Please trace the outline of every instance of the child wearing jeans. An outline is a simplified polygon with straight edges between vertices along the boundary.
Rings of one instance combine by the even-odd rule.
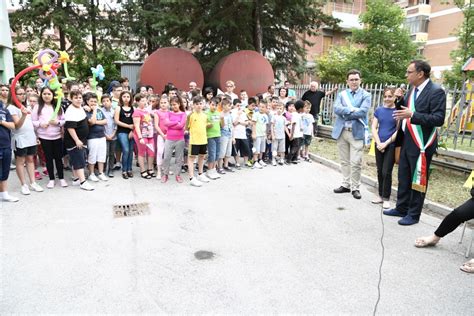
[[[70,94],[72,100],[72,104],[67,109],[65,115],[65,127],[64,144],[70,158],[70,163],[73,170],[73,185],[80,185],[81,189],[88,191],[94,190],[94,187],[87,182],[85,177],[84,170],[86,163],[86,155],[87,139],[89,132],[88,122],[86,113],[82,107],[82,94],[78,91],[72,91]]]
[[[163,162],[163,174],[161,178],[161,183],[166,183],[168,179],[171,159],[173,151],[175,151],[175,178],[178,183],[182,183],[183,181],[180,175],[183,161],[185,142],[184,138],[186,122],[186,115],[184,106],[180,97],[172,97],[170,101],[171,105],[171,109],[165,122],[168,133],[165,142],[165,156]]]
[[[112,178],[114,177],[113,173],[115,156],[115,152],[117,139],[116,135],[117,129],[117,125],[114,120],[114,113],[110,96],[106,95],[101,97],[102,105],[102,112],[107,122],[105,126],[106,149],[106,162],[107,176]]]
[[[277,163],[282,166],[284,164],[285,150],[285,138],[287,131],[287,122],[285,116],[283,116],[283,112],[284,106],[282,103],[279,103],[276,108],[276,113],[273,115],[271,123],[272,127],[272,165],[276,167]]]
[[[220,138],[221,134],[220,127],[220,114],[217,110],[217,98],[212,98],[209,104],[209,109],[207,112],[207,136],[208,158],[208,170],[206,173],[207,177],[214,180],[220,178],[220,176],[217,172],[216,167],[216,163],[218,159],[218,155],[220,151]]]
[[[311,105],[310,101],[305,101],[303,113],[301,117],[303,132],[303,142],[301,151],[301,155],[304,160],[308,162],[311,162],[308,155],[309,153],[309,147],[312,141],[314,125],[315,119],[314,121],[314,116],[310,113]]]
[[[230,99],[224,98],[221,103],[223,111],[220,116],[220,120],[221,134],[219,141],[219,153],[218,168],[217,173],[222,174],[226,172],[224,171],[233,172],[233,169],[229,168],[229,159],[232,155],[232,148],[235,141],[233,138],[233,121],[231,113],[231,104]]]
[[[153,167],[155,152],[153,134],[153,122],[151,114],[146,108],[147,102],[147,95],[140,93],[135,95],[134,99],[137,106],[133,114],[133,121],[134,127],[133,134],[136,145],[137,143],[138,155],[138,163],[140,168],[141,178],[150,179],[156,176],[154,172]],[[147,169],[145,169],[145,162],[146,160]]]
[[[193,97],[193,112],[189,117],[187,125],[187,129],[189,130],[190,138],[190,147],[188,161],[188,169],[191,185],[199,187],[204,183],[206,183],[210,181],[203,172],[204,160],[207,150],[207,115],[202,112],[204,104],[203,98],[200,96]],[[194,161],[197,155],[198,157],[198,176],[194,177]]]
[[[107,146],[105,134],[105,126],[107,123],[105,116],[100,108],[98,107],[96,94],[89,92],[84,95],[84,100],[89,111],[86,110],[89,126],[89,133],[87,138],[88,158],[88,163],[89,175],[88,180],[95,182],[101,181],[108,181],[108,179],[104,173],[104,167],[106,160]],[[94,169],[97,162],[99,175],[95,176]]]

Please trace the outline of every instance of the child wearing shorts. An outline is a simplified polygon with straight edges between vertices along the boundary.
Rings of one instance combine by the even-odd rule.
[[[86,156],[87,138],[89,133],[89,129],[87,117],[85,110],[82,107],[82,96],[80,91],[72,91],[70,94],[72,100],[72,104],[67,109],[65,115],[65,124],[64,145],[69,155],[73,173],[73,185],[79,185],[81,189],[88,191],[94,190],[94,187],[86,181],[84,170],[86,163]]]
[[[190,138],[189,142],[190,146],[188,161],[188,169],[191,185],[199,187],[204,183],[206,183],[210,181],[208,177],[203,173],[204,159],[207,152],[207,115],[202,111],[204,104],[203,98],[200,96],[193,97],[193,112],[189,117],[187,125],[188,131],[189,129]],[[194,177],[194,161],[196,156],[198,156],[198,176]]]
[[[84,95],[85,104],[88,106],[89,110],[86,114],[88,119],[89,131],[87,142],[88,152],[88,163],[89,175],[88,180],[95,182],[101,181],[108,181],[108,179],[104,173],[104,167],[107,155],[107,144],[105,134],[105,126],[107,121],[103,112],[98,106],[96,94],[89,92]],[[96,163],[98,168],[98,176],[95,175],[94,170]]]

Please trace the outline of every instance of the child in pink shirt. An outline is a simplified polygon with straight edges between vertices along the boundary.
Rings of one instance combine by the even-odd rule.
[[[171,157],[174,149],[175,152],[175,169],[176,181],[179,183],[184,182],[180,176],[181,169],[183,162],[184,150],[185,142],[184,138],[186,123],[186,115],[183,103],[181,102],[181,98],[177,97],[172,97],[170,101],[171,105],[171,110],[164,122],[167,129],[167,133],[165,143],[163,166],[163,174],[160,181],[163,183],[167,182],[169,173]]]
[[[134,127],[133,132],[134,140],[137,145],[138,153],[138,161],[142,178],[150,179],[155,175],[153,171],[153,165],[155,153],[153,134],[153,122],[151,114],[146,108],[147,98],[143,93],[136,94],[134,99],[137,104],[137,107],[132,114]],[[147,160],[147,169],[145,169],[145,160]]]
[[[160,102],[159,109],[154,111],[154,127],[158,134],[157,138],[156,151],[156,160],[158,177],[161,177],[161,167],[163,162],[163,158],[165,146],[165,142],[167,131],[167,127],[165,126],[165,122],[167,118],[168,114],[169,104],[167,97],[161,97]]]

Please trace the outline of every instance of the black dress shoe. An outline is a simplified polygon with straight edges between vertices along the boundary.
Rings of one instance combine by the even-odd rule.
[[[334,193],[347,193],[351,192],[351,190],[343,186],[338,187],[340,188],[334,189]]]
[[[361,199],[361,195],[359,190],[355,190],[351,192],[353,193],[352,194],[355,199]]]

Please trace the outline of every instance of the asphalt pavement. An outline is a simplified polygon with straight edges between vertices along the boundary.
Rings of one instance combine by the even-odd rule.
[[[11,173],[10,192],[21,198],[20,203],[0,203],[0,314],[21,313],[39,314],[96,313],[265,314],[285,313],[328,314],[372,314],[378,298],[379,269],[382,257],[381,236],[383,231],[384,256],[377,314],[403,314],[474,315],[474,277],[459,270],[470,234],[459,244],[461,228],[444,238],[437,247],[420,249],[413,246],[416,237],[431,234],[441,220],[423,213],[419,224],[408,227],[399,226],[396,218],[380,217],[380,206],[370,204],[374,194],[364,185],[361,190],[363,200],[356,200],[349,194],[336,195],[331,191],[340,185],[341,175],[336,171],[316,163],[303,162],[297,165],[272,167],[268,166],[261,170],[241,170],[198,188],[189,186],[187,178],[183,184],[177,184],[172,175],[165,185],[156,179],[148,180],[136,177],[130,180],[116,178],[97,184],[94,192],[84,192],[77,187],[57,188],[21,197],[15,173]],[[114,205],[129,205],[135,203],[148,203],[148,209],[142,205],[138,213],[128,208],[130,216],[120,217],[122,208],[114,209]],[[40,182],[45,187],[46,179]]]

